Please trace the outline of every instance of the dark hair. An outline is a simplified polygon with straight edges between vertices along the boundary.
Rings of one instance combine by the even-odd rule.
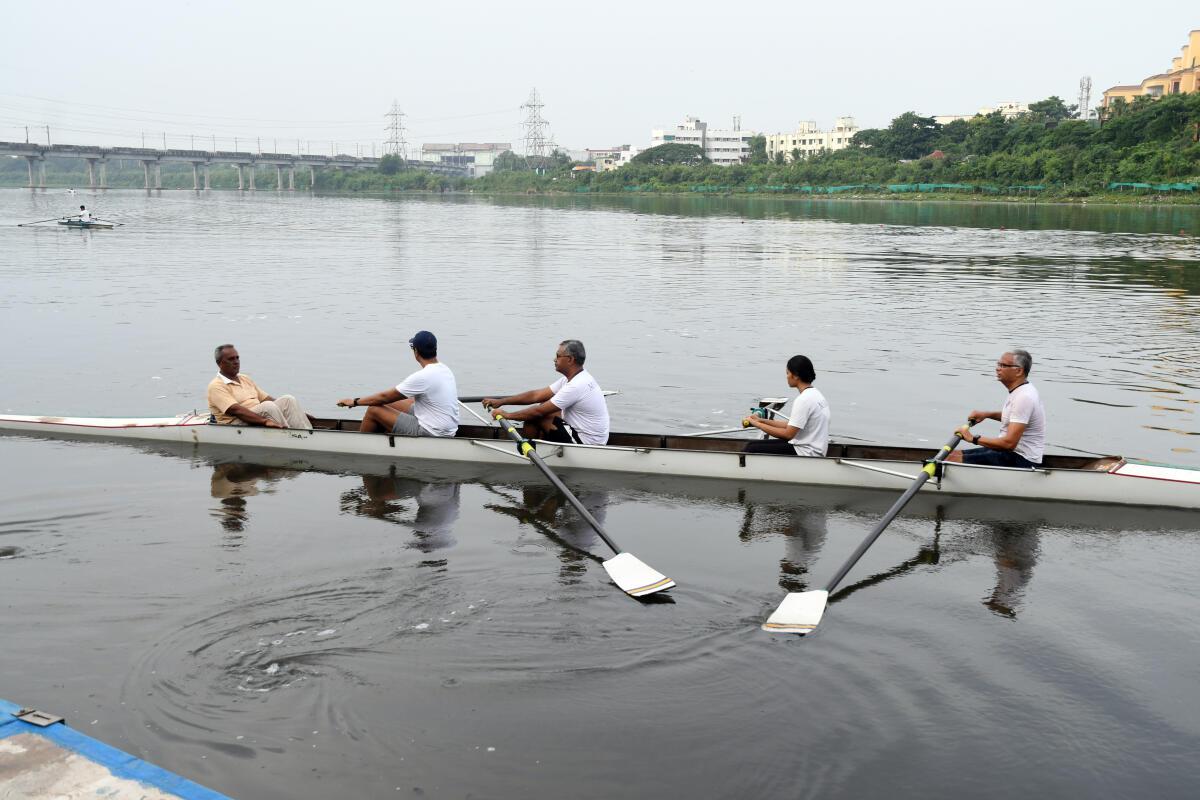
[[[581,341],[573,339],[570,339],[560,342],[560,346],[564,348],[567,355],[571,357],[578,366],[582,367],[586,358],[586,352],[584,346]]]
[[[216,347],[214,351],[214,360],[219,363],[222,353],[226,349],[232,348],[235,346],[232,344],[223,344]]]
[[[1020,349],[1014,349],[1009,351],[1017,365],[1022,369],[1025,376],[1029,375],[1031,371],[1033,362],[1032,357],[1026,350]]]
[[[807,356],[801,355],[794,355],[787,363],[787,370],[802,381],[806,383],[811,383],[815,381],[815,370],[811,361]]]

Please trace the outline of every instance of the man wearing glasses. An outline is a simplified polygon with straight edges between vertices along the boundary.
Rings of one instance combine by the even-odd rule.
[[[337,404],[344,407],[369,406],[360,426],[360,433],[387,432],[405,436],[454,437],[459,425],[457,385],[452,371],[437,359],[437,339],[431,332],[422,330],[417,332],[409,341],[415,360],[422,367],[394,387],[369,395],[339,400]]]
[[[562,376],[549,386],[502,398],[484,398],[483,405],[490,409],[499,409],[506,405],[537,404],[516,412],[503,414],[511,421],[524,421],[523,434],[526,438],[568,443],[603,445],[608,441],[610,421],[605,397],[597,382],[583,367],[586,356],[583,344],[578,340],[569,339],[560,343],[555,353],[554,368]]]
[[[969,415],[970,425],[961,426],[960,433],[965,441],[979,446],[963,451],[955,451],[948,456],[947,461],[994,466],[1028,468],[1039,467],[1042,463],[1045,441],[1045,411],[1037,389],[1027,380],[1032,367],[1032,357],[1027,351],[1018,349],[1004,353],[995,365],[996,378],[1005,386],[1009,393],[1001,411],[972,410]],[[986,419],[1000,420],[1001,428],[998,436],[978,436],[971,431],[971,425]]]

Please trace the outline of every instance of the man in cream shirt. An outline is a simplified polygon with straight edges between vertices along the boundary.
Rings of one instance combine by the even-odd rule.
[[[210,383],[207,390],[207,398],[210,412],[219,424],[243,425],[312,430],[311,419],[291,394],[274,398],[259,388],[249,376],[240,373],[240,356],[233,344],[223,344],[215,349],[214,356],[219,370],[218,374]]]

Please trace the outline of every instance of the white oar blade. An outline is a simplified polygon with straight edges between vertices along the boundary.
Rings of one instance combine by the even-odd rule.
[[[793,592],[788,594],[775,611],[762,626],[763,630],[776,633],[793,633],[802,635],[810,633],[816,628],[822,617],[828,601],[828,592],[823,590],[815,590],[804,592]]]
[[[649,566],[628,552],[623,552],[601,563],[615,584],[629,595],[639,597],[670,589],[676,585],[673,581]]]

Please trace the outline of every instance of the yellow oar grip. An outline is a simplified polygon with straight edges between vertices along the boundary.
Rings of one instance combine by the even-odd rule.
[[[520,447],[522,455],[528,456],[528,454],[533,448],[531,444],[527,442],[523,442]]]
[[[936,463],[930,462],[923,467],[923,471],[930,477],[934,477],[936,470]]]

